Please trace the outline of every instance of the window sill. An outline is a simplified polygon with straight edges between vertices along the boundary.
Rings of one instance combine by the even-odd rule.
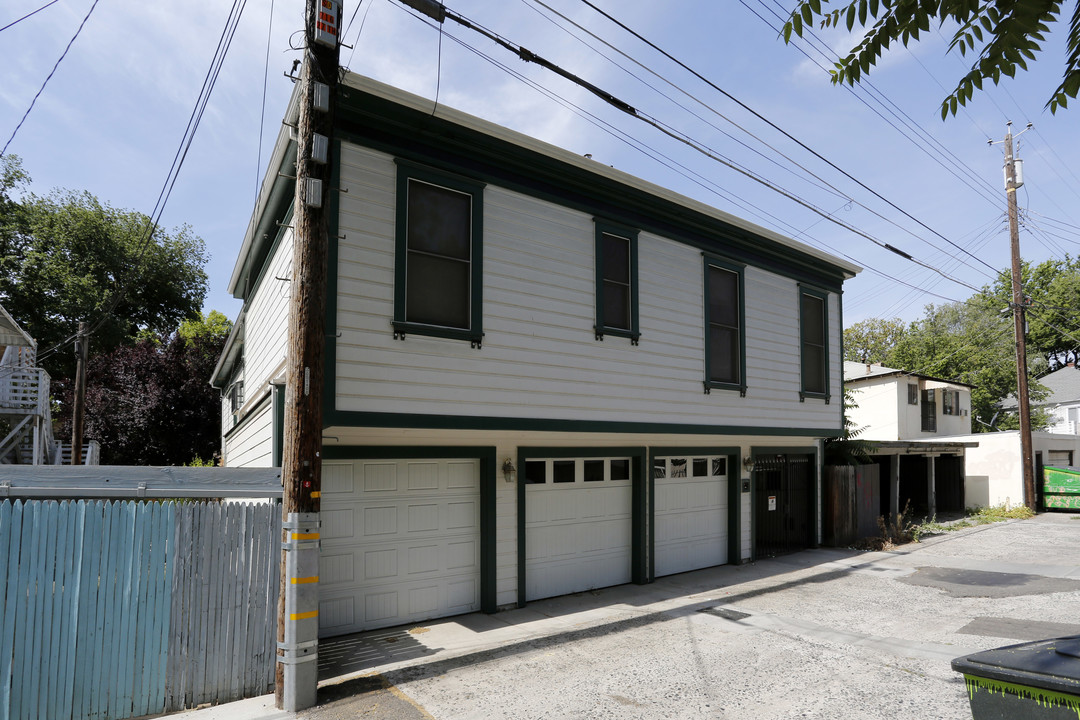
[[[394,332],[394,339],[404,340],[408,334],[443,338],[455,340],[468,341],[475,350],[481,348],[484,333],[465,329],[442,327],[402,321],[392,321]]]
[[[638,332],[615,328],[594,326],[595,338],[598,341],[603,341],[605,335],[610,335],[616,337],[623,337],[631,340],[631,344],[635,346],[639,344],[640,333]]]
[[[831,395],[826,393],[821,393],[805,391],[800,391],[799,396],[800,402],[804,402],[807,399],[823,399],[826,404],[830,404],[831,399]]]
[[[703,382],[704,394],[711,394],[711,389],[716,389],[732,391],[738,391],[741,397],[745,397],[747,388],[746,384],[728,383],[707,380]]]

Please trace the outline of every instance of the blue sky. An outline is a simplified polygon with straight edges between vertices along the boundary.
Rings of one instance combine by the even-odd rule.
[[[900,248],[946,274],[978,288],[990,281],[988,266],[1007,267],[1008,243],[1000,144],[1008,119],[1018,131],[1031,121],[1036,127],[1019,139],[1026,183],[1018,197],[1027,219],[1020,241],[1024,257],[1036,261],[1076,252],[1080,236],[1080,152],[1075,137],[1080,108],[1052,115],[1044,108],[1064,65],[1062,28],[1055,28],[1033,70],[977,96],[959,116],[942,122],[937,107],[967,68],[962,58],[945,53],[949,32],[932,29],[921,43],[893,48],[869,78],[874,88],[832,86],[824,70],[777,36],[778,18],[794,0],[649,3],[593,1],[931,229],[922,227],[577,0],[543,1],[631,57],[622,57],[532,0],[452,0],[448,8],[555,62],[728,159],[876,239]],[[345,3],[346,25],[357,9],[340,62],[356,72],[496,122],[603,162],[836,254],[841,253],[868,269],[845,286],[845,325],[874,316],[918,318],[925,304],[969,297],[971,290],[899,257],[613,108],[554,74],[524,62],[476,33],[449,22],[441,34],[390,0]],[[39,195],[55,187],[88,190],[113,206],[149,212],[157,198],[226,20],[228,3],[200,0],[136,3],[101,0],[8,151],[21,157]],[[225,291],[264,169],[292,87],[285,73],[299,55],[288,44],[302,22],[303,1],[274,1],[271,31],[271,0],[249,0],[197,136],[162,219],[167,227],[188,223],[205,241],[211,256],[206,307],[235,317],[241,304]],[[0,142],[6,141],[93,1],[62,0],[1,34]],[[45,0],[10,0],[0,11],[0,27],[43,4]],[[456,42],[455,37],[565,101],[562,105]],[[824,46],[846,50],[858,37],[834,31],[817,33]],[[872,268],[915,286],[916,290],[872,272]],[[598,50],[649,83],[650,87],[600,54]]]

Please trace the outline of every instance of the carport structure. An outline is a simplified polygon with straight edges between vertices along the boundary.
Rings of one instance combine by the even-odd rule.
[[[965,509],[964,485],[965,471],[964,466],[966,449],[978,447],[978,442],[968,441],[935,440],[931,441],[876,441],[873,459],[879,466],[883,486],[880,493],[882,515],[889,517],[904,510],[909,504],[916,514],[932,517],[939,512],[961,512]]]

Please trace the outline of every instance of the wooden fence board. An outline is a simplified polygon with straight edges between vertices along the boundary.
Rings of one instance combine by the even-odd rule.
[[[3,577],[4,581],[2,625],[0,635],[0,720],[10,720],[13,659],[13,647],[15,636],[15,620],[18,589],[22,586],[18,584],[19,559],[22,531],[23,502],[3,503],[5,512],[0,515],[0,532],[6,541],[4,556],[14,561],[8,563]]]

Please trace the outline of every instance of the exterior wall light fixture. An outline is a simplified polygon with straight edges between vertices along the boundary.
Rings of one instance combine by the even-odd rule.
[[[516,480],[516,469],[513,464],[511,458],[507,457],[502,466],[502,470],[506,483],[514,483]]]

